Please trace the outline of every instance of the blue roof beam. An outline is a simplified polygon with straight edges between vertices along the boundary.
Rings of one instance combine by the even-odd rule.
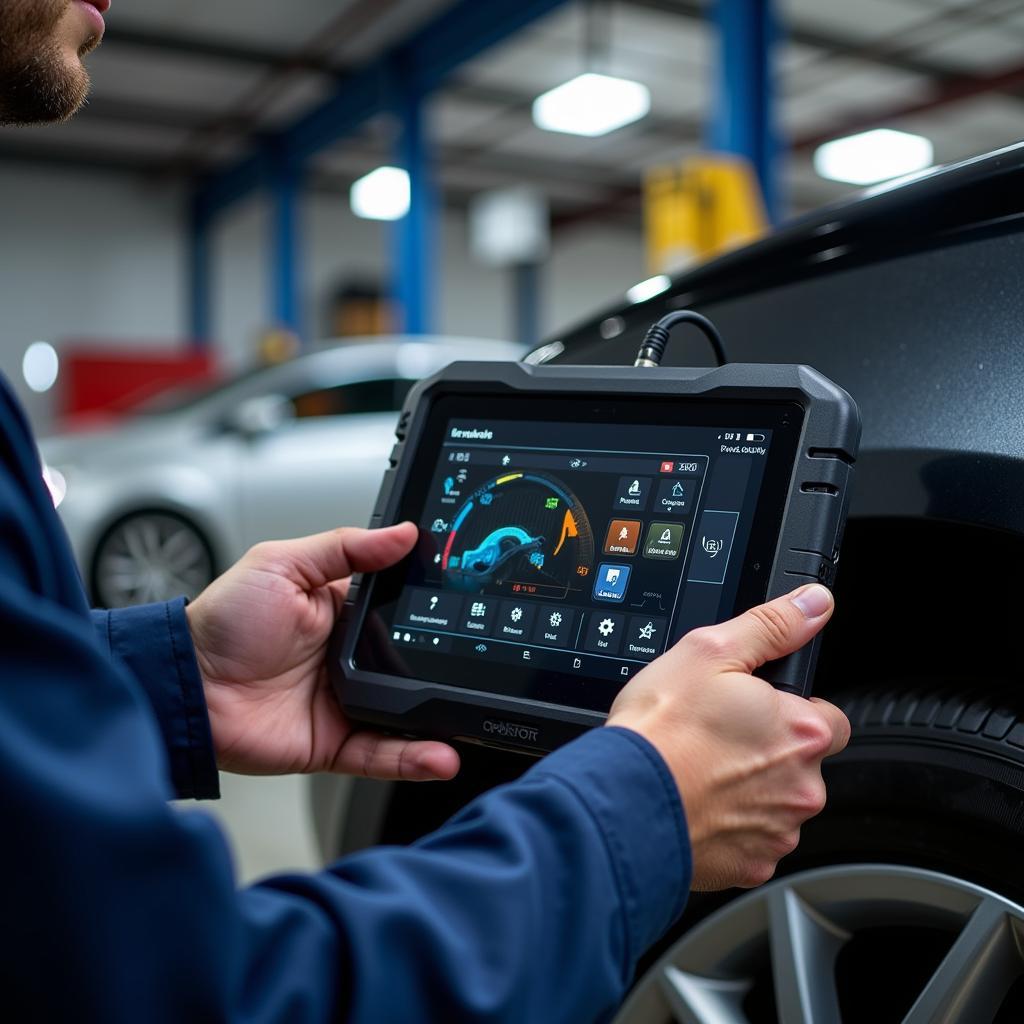
[[[339,81],[337,92],[287,129],[265,140],[257,151],[224,170],[207,177],[197,190],[196,207],[200,220],[208,221],[253,191],[272,185],[275,160],[283,158],[294,168],[301,168],[309,159],[346,136],[370,118],[390,108],[394,99],[394,69],[401,68],[402,94],[428,95],[465,63],[512,36],[561,5],[565,0],[459,0],[403,43],[390,50],[370,66]]]

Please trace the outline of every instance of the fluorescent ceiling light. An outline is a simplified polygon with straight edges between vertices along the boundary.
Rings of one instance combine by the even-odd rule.
[[[544,130],[593,137],[601,136],[643,118],[651,110],[650,90],[642,83],[595,73],[585,73],[539,96],[533,103],[533,119],[536,126]]]
[[[666,275],[659,275],[639,283],[628,290],[626,294],[627,300],[632,303],[640,303],[661,294],[671,286],[671,278]]]
[[[406,170],[383,165],[354,182],[350,191],[350,203],[353,213],[361,218],[392,221],[400,219],[408,213],[411,193],[409,176]]]
[[[819,147],[814,154],[814,168],[820,176],[827,179],[859,185],[869,185],[919,171],[928,167],[933,163],[934,151],[932,142],[925,137],[891,129],[876,129],[828,142]]]
[[[59,371],[59,360],[57,352],[51,344],[40,340],[29,345],[24,354],[22,366],[23,376],[26,383],[32,390],[38,393],[43,393],[52,388],[57,379]]]

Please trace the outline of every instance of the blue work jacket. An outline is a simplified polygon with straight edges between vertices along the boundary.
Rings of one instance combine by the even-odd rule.
[[[381,848],[353,855],[318,873],[282,875],[240,890],[223,834],[209,815],[169,807],[171,797],[215,798],[219,787],[206,707],[182,600],[126,611],[90,613],[64,532],[41,478],[39,458],[24,416],[7,384],[0,379],[0,1019],[19,1022],[62,1021],[145,1024],[354,1021],[374,1024],[478,1021],[535,1024],[605,1020],[611,1016],[630,985],[638,958],[680,914],[690,885],[690,852],[680,797],[662,759],[644,739],[624,729],[598,729],[538,763],[525,776],[474,801],[438,831],[406,848]]]

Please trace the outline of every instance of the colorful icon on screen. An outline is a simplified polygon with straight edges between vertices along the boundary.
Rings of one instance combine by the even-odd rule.
[[[595,581],[593,593],[594,598],[598,600],[617,602],[618,603],[624,600],[631,572],[630,565],[605,564],[600,565]]]

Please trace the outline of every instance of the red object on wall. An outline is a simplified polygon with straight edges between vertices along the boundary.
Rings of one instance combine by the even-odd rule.
[[[58,414],[65,418],[110,419],[126,414],[139,405],[169,388],[192,382],[199,383],[215,380],[220,376],[215,358],[210,353],[193,348],[176,350],[154,351],[149,347],[105,349],[69,343],[62,346],[62,359]]]

